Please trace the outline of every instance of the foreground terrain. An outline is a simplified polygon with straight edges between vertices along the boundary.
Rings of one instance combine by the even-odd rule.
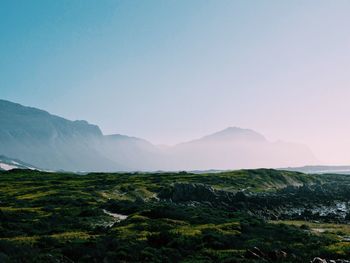
[[[167,173],[90,174],[85,175],[53,173],[25,170],[14,170],[0,173],[0,262],[206,262],[309,262],[316,257],[331,260],[350,258],[350,205],[350,177],[343,175],[308,175],[300,173],[260,169],[207,174]]]

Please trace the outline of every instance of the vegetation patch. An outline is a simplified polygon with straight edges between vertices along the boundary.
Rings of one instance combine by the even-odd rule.
[[[307,175],[299,173],[260,169],[209,174],[173,173],[130,173],[104,174],[98,173],[83,175],[20,170],[2,172],[0,176],[0,262],[174,262],[253,262],[264,261],[304,262],[318,256],[326,258],[346,258],[350,256],[350,228],[346,223],[349,217],[340,218],[312,213],[312,207],[332,206],[334,202],[343,202],[347,201],[350,181],[347,177],[335,175]],[[307,199],[307,208],[299,217],[304,216],[303,220],[294,218],[295,214],[287,213],[294,209],[298,212]],[[331,199],[329,189],[338,189]],[[122,218],[117,220],[114,216]]]

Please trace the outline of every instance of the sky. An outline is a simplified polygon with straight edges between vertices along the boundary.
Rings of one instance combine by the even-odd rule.
[[[293,1],[261,0],[175,0],[123,0],[1,0],[0,5],[0,98],[43,109],[72,120],[84,119],[99,126],[105,134],[120,133],[144,138],[158,144],[172,144],[198,137],[232,126],[255,129],[272,141],[280,140],[306,144],[323,164],[350,164],[350,15],[350,1],[298,0]]]

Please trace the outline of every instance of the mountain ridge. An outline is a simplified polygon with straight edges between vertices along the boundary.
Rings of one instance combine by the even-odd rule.
[[[233,139],[238,140],[236,139],[243,140],[251,140],[262,141],[266,141],[265,137],[259,133],[253,130],[244,128],[236,127],[228,127],[224,129],[205,136],[200,139],[203,140],[213,140],[218,139],[216,140],[228,139],[232,140]]]
[[[0,101],[0,154],[13,157],[47,170],[88,171],[128,171],[187,170],[232,169],[269,167],[274,168],[312,164],[315,158],[307,147],[291,143],[275,142],[270,142],[261,134],[250,129],[244,129],[236,127],[230,127],[194,140],[167,147],[161,147],[141,138],[118,134],[104,135],[98,126],[83,120],[72,121],[52,114],[46,111],[3,100]]]

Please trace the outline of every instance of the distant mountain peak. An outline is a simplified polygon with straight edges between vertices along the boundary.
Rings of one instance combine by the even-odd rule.
[[[255,141],[253,142],[260,141],[266,141],[266,138],[262,135],[254,131],[255,130],[241,128],[237,127],[229,127],[225,129],[206,136],[201,138],[201,140],[230,140],[251,141]]]

